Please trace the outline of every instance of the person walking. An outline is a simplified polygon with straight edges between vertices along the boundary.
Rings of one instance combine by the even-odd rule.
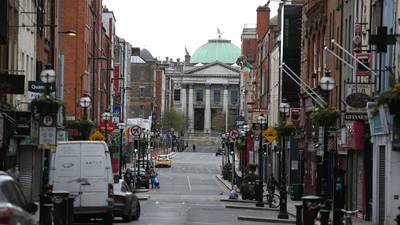
[[[154,169],[153,166],[150,166],[148,173],[150,177],[151,186],[152,190],[154,187],[158,187],[159,189],[159,184],[158,186],[155,182],[156,179],[155,178],[157,177],[157,173]]]
[[[193,148],[193,152],[197,151],[196,150],[196,145],[194,143],[192,147]]]

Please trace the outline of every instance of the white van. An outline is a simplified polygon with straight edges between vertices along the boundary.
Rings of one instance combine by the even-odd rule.
[[[84,218],[91,217],[102,216],[106,225],[111,225],[113,221],[112,208],[113,210],[113,178],[110,153],[105,142],[101,141],[69,141],[67,142],[58,142],[56,151],[52,153],[50,171],[50,178],[49,183],[52,191],[67,191],[76,196],[74,203],[74,212],[75,216]]]

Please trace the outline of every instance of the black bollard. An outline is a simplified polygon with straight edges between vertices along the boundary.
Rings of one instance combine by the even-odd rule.
[[[52,223],[50,213],[51,213],[51,209],[53,205],[51,202],[51,199],[49,195],[47,194],[41,194],[40,197],[40,210],[39,221],[40,225],[51,225]]]
[[[302,213],[303,205],[302,205],[298,204],[300,205],[295,205],[296,209],[296,225],[302,225]]]
[[[304,196],[303,198],[302,196],[303,206],[303,224],[301,225],[314,225],[314,221],[316,216],[316,210],[317,206],[321,199],[319,196]]]
[[[322,209],[320,210],[321,218],[321,225],[328,225],[329,217],[329,215],[330,211],[326,209]]]

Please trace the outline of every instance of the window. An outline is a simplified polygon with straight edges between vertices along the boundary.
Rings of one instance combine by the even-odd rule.
[[[196,101],[198,102],[202,102],[203,100],[203,90],[202,89],[198,89],[197,91],[196,89]]]
[[[236,105],[238,102],[238,91],[236,90],[231,90],[231,96],[230,94],[231,99],[231,103],[232,105]]]
[[[214,104],[219,105],[221,100],[220,97],[221,99],[221,95],[220,90],[215,90],[213,91],[214,95],[213,97],[214,99]]]
[[[139,90],[139,97],[144,97],[144,87],[140,87]]]
[[[174,89],[174,101],[180,101],[180,89]]]

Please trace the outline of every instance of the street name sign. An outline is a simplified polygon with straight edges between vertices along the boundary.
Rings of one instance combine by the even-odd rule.
[[[277,134],[276,130],[272,127],[268,127],[266,130],[262,131],[262,136],[270,143],[271,143],[276,140],[277,136]]]

